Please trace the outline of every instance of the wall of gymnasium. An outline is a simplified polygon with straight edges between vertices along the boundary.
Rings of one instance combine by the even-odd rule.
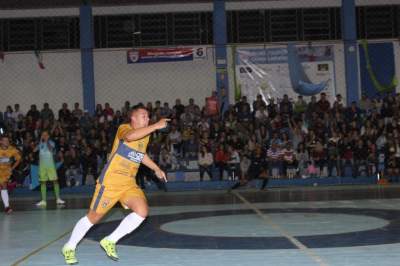
[[[0,101],[0,111],[4,111],[7,105],[12,105],[19,103],[23,112],[27,111],[31,104],[36,104],[40,110],[44,102],[48,102],[53,110],[58,110],[63,102],[67,102],[70,106],[75,102],[82,103],[83,94],[82,89],[81,74],[80,51],[54,52],[49,52],[43,53],[43,62],[46,69],[40,69],[33,51],[29,52],[13,53],[6,53],[3,62],[0,62],[0,90],[1,94]]]
[[[172,106],[175,102],[176,98],[181,98],[183,103],[187,103],[188,98],[194,98],[196,103],[203,104],[205,97],[211,94],[211,90],[215,89],[216,80],[215,75],[215,68],[211,49],[207,49],[207,57],[204,59],[197,59],[192,61],[148,63],[127,64],[127,59],[126,50],[95,51],[94,55],[96,98],[96,102],[102,103],[108,102],[113,106],[121,107],[125,100],[129,100],[131,103],[146,102],[153,102],[157,100],[164,102],[169,102]]]
[[[198,103],[202,104],[205,98],[215,86],[215,70],[213,49],[209,46],[206,59],[182,62],[164,63],[126,64],[126,49],[94,49],[95,86],[96,90],[96,103],[102,103],[109,102],[114,108],[120,108],[125,100],[129,100],[133,103],[160,100],[173,104],[176,98],[187,99],[192,96]],[[45,70],[39,69],[36,59],[32,51],[13,53],[6,53],[4,62],[0,63],[0,89],[2,96],[0,100],[0,109],[4,110],[7,105],[20,103],[23,111],[27,110],[30,104],[36,104],[41,107],[44,102],[48,102],[56,111],[64,101],[71,105],[75,102],[82,103],[81,63],[79,50],[71,51],[46,51],[42,53]],[[208,3],[200,4],[182,4],[178,5],[170,4],[154,6],[148,5],[143,6],[115,7],[93,7],[93,15],[179,11],[212,11],[212,4]],[[302,1],[278,1],[228,2],[226,6],[227,10],[244,9],[271,8],[304,7],[341,6],[341,0],[318,1],[314,0],[304,0]],[[6,10],[0,10],[0,18],[79,15],[79,8],[69,8],[67,9],[51,9],[20,10],[13,12]],[[334,43],[335,61],[336,92],[345,96],[346,92],[344,68],[343,47],[342,43]],[[233,81],[232,54],[228,46],[228,71],[231,91],[229,100],[233,103]],[[358,0],[356,5],[371,5],[396,4],[396,0]],[[400,78],[400,47],[398,41],[393,41],[394,45],[396,72]]]

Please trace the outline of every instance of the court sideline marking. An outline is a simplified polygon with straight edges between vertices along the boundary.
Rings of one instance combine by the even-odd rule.
[[[72,229],[70,229],[55,239],[36,249],[29,253],[12,264],[10,265],[13,266],[19,266],[20,264],[21,263],[25,261],[32,256],[37,254],[41,251],[45,249],[54,243],[65,237],[67,235],[71,233],[72,231]]]
[[[244,197],[236,191],[232,191],[232,195],[233,194],[237,197],[246,205],[251,209],[258,215],[269,225],[275,230],[279,232],[281,234],[297,247],[298,249],[302,251],[316,262],[321,266],[326,266],[330,265],[326,263],[323,259],[293,236],[292,236],[282,228],[278,225],[274,223],[272,218],[268,215],[262,212]]]

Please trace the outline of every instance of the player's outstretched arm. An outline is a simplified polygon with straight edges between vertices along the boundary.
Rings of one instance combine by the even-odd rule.
[[[167,124],[170,119],[164,118],[162,119],[161,119],[157,122],[156,123],[149,126],[137,129],[134,129],[127,132],[123,137],[124,140],[128,142],[137,140],[141,139],[146,136],[157,130],[167,127]]]
[[[146,154],[145,153],[144,159],[143,157],[142,163],[148,167],[153,170],[158,178],[165,182],[167,182],[167,178],[165,172],[161,170],[155,162]]]

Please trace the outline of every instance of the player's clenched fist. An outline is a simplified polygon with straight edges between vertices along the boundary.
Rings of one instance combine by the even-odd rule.
[[[155,122],[155,127],[158,129],[162,129],[166,127],[167,127],[168,123],[171,120],[167,118],[163,118],[161,119],[156,123]]]

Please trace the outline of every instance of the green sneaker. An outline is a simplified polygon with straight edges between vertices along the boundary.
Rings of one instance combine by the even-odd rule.
[[[77,264],[78,262],[75,255],[75,251],[74,249],[68,248],[64,246],[62,250],[62,253],[64,256],[66,264],[70,265]]]
[[[106,238],[104,238],[100,241],[100,245],[104,250],[109,258],[115,261],[117,261],[119,258],[116,251],[116,243],[111,241]]]

